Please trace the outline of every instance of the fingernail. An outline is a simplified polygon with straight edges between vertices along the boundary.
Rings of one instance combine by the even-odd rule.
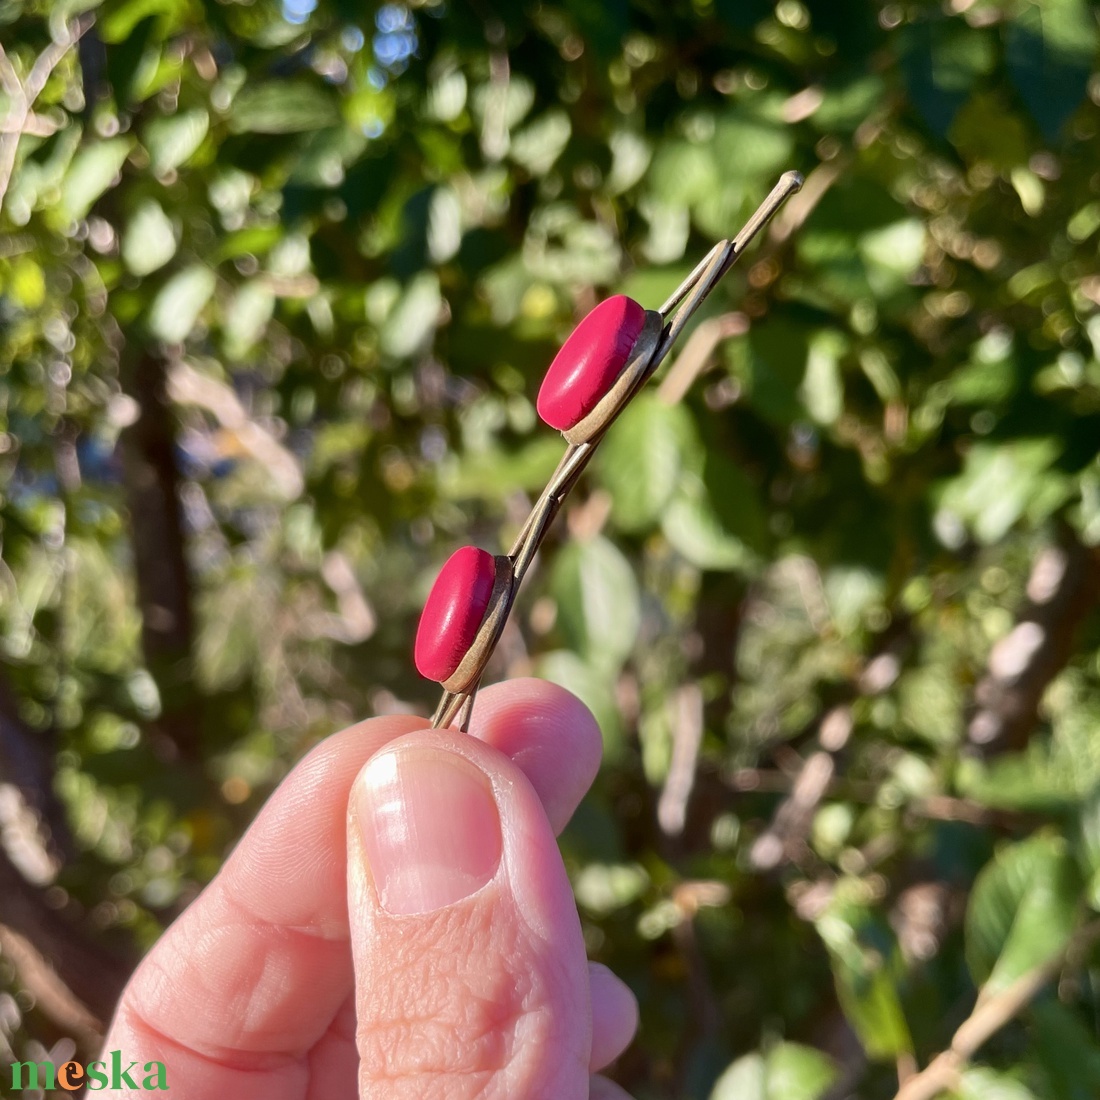
[[[496,872],[502,849],[500,818],[488,777],[463,757],[444,749],[418,747],[386,751],[372,760],[361,775],[355,791],[356,810],[367,857],[382,907],[394,915],[432,912],[463,899],[487,884]]]

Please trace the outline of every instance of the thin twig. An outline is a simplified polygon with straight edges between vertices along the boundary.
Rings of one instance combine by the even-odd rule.
[[[925,819],[939,821],[959,821],[981,826],[986,826],[997,823],[1016,824],[1027,820],[1027,815],[1021,811],[987,807],[973,801],[949,795],[929,795],[906,803],[899,808],[906,814]],[[725,778],[726,785],[738,792],[791,795],[802,777],[801,767],[795,776],[778,769],[764,769],[748,767],[732,771]],[[860,781],[840,776],[833,776],[824,784],[823,795],[869,805],[878,801],[879,785],[869,781]]]
[[[839,158],[822,164],[809,173],[801,190],[772,223],[768,238],[773,243],[783,243],[798,231],[829,189],[843,174],[849,163],[846,158]]]
[[[21,984],[34,998],[35,1006],[55,1023],[75,1037],[86,1052],[97,1051],[103,1038],[104,1024],[80,1000],[30,939],[0,922],[0,950],[11,963]]]
[[[894,1100],[933,1100],[943,1092],[954,1087],[964,1066],[990,1038],[1019,1014],[1042,989],[1055,977],[1069,956],[1080,954],[1100,937],[1100,920],[1080,928],[1067,946],[1045,962],[1028,971],[1004,989],[992,994],[980,992],[975,1009],[956,1031],[949,1048],[937,1055],[923,1071],[909,1078],[896,1094]]]
[[[19,141],[33,115],[33,107],[53,71],[67,53],[94,22],[91,17],[83,17],[70,25],[61,39],[50,43],[37,57],[25,81],[21,82],[2,45],[0,45],[0,83],[12,102],[0,136],[0,208],[2,208],[14,168]],[[35,130],[41,129],[40,120],[35,120]]]
[[[682,400],[696,380],[710,364],[714,351],[723,340],[743,334],[748,331],[749,324],[747,315],[735,311],[701,322],[693,332],[662,381],[658,391],[658,397],[667,404],[675,404]]]
[[[683,832],[687,815],[687,807],[694,784],[699,752],[703,733],[703,696],[697,683],[690,683],[682,686],[675,694],[672,705],[675,710],[672,755],[669,770],[658,801],[657,812],[658,823],[665,835],[676,836]]]

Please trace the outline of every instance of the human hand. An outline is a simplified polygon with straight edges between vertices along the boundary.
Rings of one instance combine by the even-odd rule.
[[[564,826],[597,772],[602,741],[588,709],[561,688],[535,680],[519,680],[480,691],[471,735],[427,728],[424,719],[402,716],[370,719],[330,737],[310,753],[279,786],[212,883],[153,947],[126,987],[104,1049],[122,1051],[122,1063],[163,1062],[171,1094],[189,1100],[336,1100],[358,1096],[366,1100],[627,1100],[621,1088],[595,1075],[628,1046],[637,1024],[637,1007],[630,990],[605,967],[587,964],[575,902],[553,835]]]

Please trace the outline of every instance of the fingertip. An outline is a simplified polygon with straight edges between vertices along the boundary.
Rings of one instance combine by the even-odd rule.
[[[588,707],[569,691],[552,683],[534,678],[519,678],[489,687],[479,693],[471,733],[508,756],[524,771],[542,802],[555,833],[563,829],[598,773],[602,755],[602,738],[598,724]]]
[[[604,1077],[595,1076],[590,1079],[589,1100],[632,1100],[629,1094],[617,1084]]]
[[[603,1069],[621,1055],[632,1042],[638,1028],[639,1012],[637,999],[627,985],[607,967],[598,963],[589,963],[590,994],[592,1005],[593,1028],[590,1067],[593,1071]]]

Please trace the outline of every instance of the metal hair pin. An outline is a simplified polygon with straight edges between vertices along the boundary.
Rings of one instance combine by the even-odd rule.
[[[737,235],[716,245],[657,311],[650,311],[621,296],[602,302],[575,330],[548,371],[539,400],[540,415],[564,433],[568,446],[552,477],[532,509],[507,555],[493,555],[467,546],[456,553],[443,568],[424,609],[417,636],[416,663],[422,674],[441,683],[445,690],[432,718],[433,727],[447,727],[456,720],[463,731],[468,729],[482,674],[499,638],[517,591],[563,502],[583,472],[608,428],[659,366],[698,307],[784,202],[803,185],[801,174],[787,171]],[[547,396],[552,377],[555,393]]]

